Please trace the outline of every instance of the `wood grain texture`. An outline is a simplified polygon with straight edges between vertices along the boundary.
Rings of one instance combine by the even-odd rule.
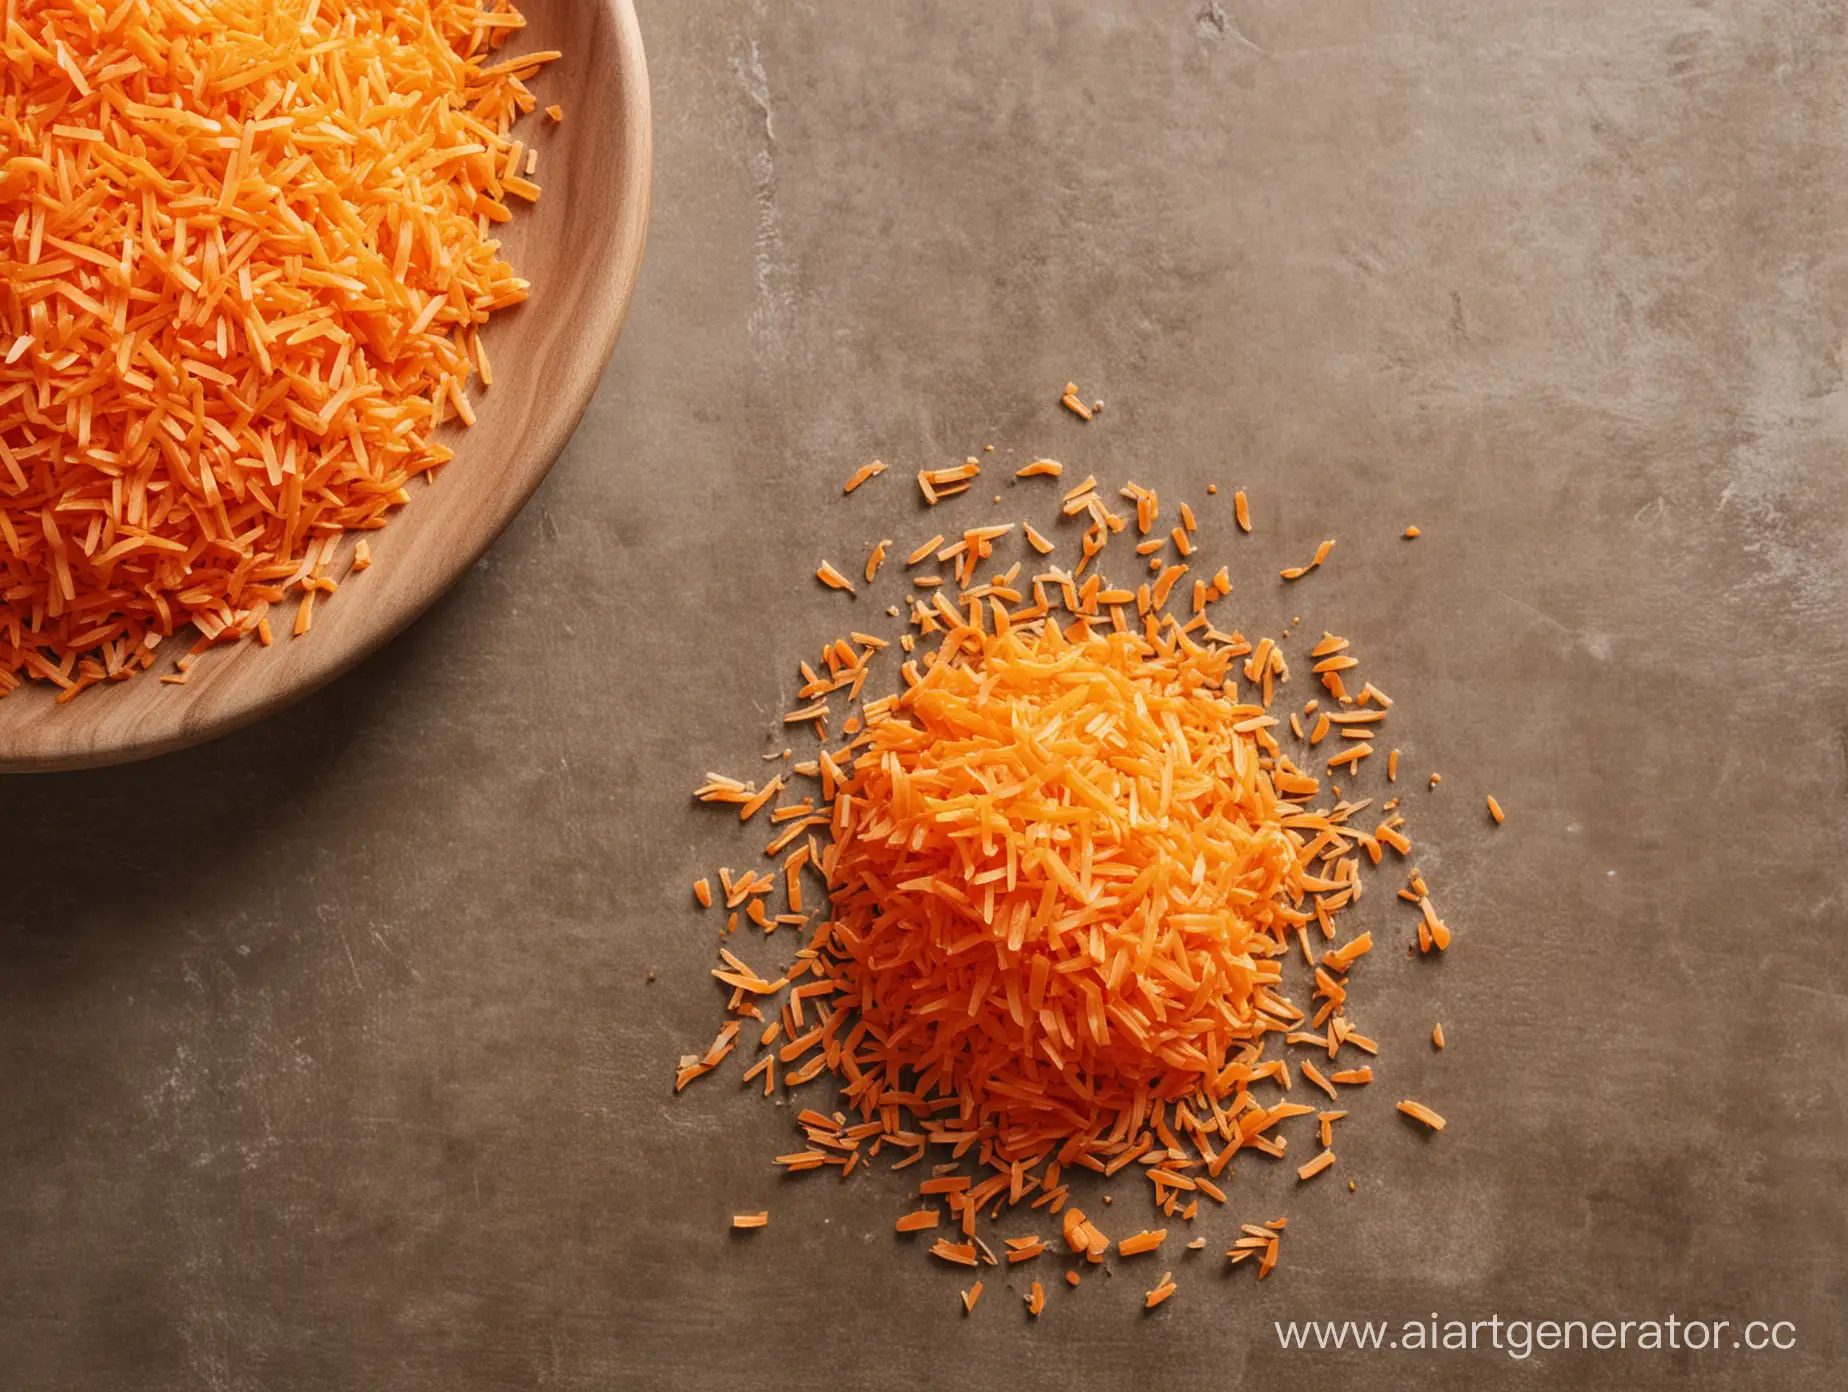
[[[47,771],[130,761],[205,741],[278,710],[345,672],[410,624],[476,561],[525,504],[576,427],[619,334],[641,261],[650,201],[651,119],[644,51],[631,0],[525,0],[528,25],[508,51],[557,48],[565,54],[531,83],[541,106],[562,105],[562,124],[537,113],[521,122],[516,133],[540,151],[541,199],[500,229],[509,261],[534,286],[529,301],[493,318],[483,335],[496,369],[494,386],[477,394],[477,424],[443,428],[456,457],[431,484],[412,482],[411,500],[383,531],[366,533],[375,564],[316,607],[312,631],[298,640],[286,636],[293,605],[277,610],[277,642],[267,650],[251,640],[203,654],[183,686],[156,681],[197,637],[190,627],[162,646],[156,668],[125,682],[93,688],[61,707],[51,687],[35,682],[0,700],[0,772]],[[343,576],[356,537],[348,536],[328,573]]]

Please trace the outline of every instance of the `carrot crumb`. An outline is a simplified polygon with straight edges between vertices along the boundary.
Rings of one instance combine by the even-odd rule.
[[[1491,795],[1487,797],[1487,809],[1494,822],[1499,825],[1504,821],[1504,813],[1496,798]]]

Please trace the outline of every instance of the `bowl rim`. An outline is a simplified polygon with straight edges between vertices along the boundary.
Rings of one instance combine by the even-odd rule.
[[[279,685],[253,687],[248,698],[200,702],[187,699],[180,688],[159,687],[173,699],[156,703],[155,714],[137,713],[118,738],[98,737],[101,721],[60,721],[79,704],[128,695],[155,681],[155,670],[144,671],[129,681],[90,689],[53,715],[9,723],[7,705],[52,706],[51,696],[32,682],[0,702],[0,774],[63,771],[130,763],[205,743],[272,715],[345,675],[407,629],[475,565],[525,507],[582,421],[620,335],[642,264],[652,200],[652,115],[646,56],[633,0],[588,0],[614,28],[615,93],[627,156],[616,173],[621,182],[611,202],[623,214],[612,234],[611,253],[592,270],[571,316],[573,341],[595,348],[578,356],[565,378],[545,384],[554,401],[562,404],[518,447],[521,460],[483,523],[427,573],[397,576],[397,585],[370,600],[383,612],[376,620],[310,649],[308,666],[297,678]]]

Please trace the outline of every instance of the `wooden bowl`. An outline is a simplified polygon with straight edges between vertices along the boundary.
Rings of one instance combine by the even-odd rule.
[[[375,564],[315,606],[312,631],[298,640],[286,633],[294,603],[277,608],[273,647],[246,641],[202,654],[184,685],[158,682],[197,637],[189,627],[162,647],[156,667],[127,681],[93,687],[60,707],[45,683],[32,682],[0,700],[0,771],[44,771],[102,765],[147,757],[213,738],[278,710],[345,672],[407,626],[475,562],[527,501],[576,427],[618,336],[640,265],[650,200],[651,122],[643,46],[631,0],[521,0],[528,24],[507,52],[557,48],[565,54],[531,83],[542,106],[559,103],[565,119],[556,126],[539,112],[521,122],[519,134],[540,149],[541,199],[499,229],[510,263],[533,283],[530,300],[493,318],[483,336],[496,369],[494,386],[476,394],[477,423],[443,436],[457,453],[432,486],[413,481],[411,499],[384,530],[366,534]],[[355,538],[349,535],[328,574],[341,578]]]

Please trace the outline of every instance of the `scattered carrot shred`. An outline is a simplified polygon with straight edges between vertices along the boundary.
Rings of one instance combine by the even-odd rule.
[[[1442,1025],[1439,1023],[1434,1025],[1432,1035],[1433,1046],[1442,1051],[1446,1046],[1444,1031]]]
[[[1298,1168],[1297,1172],[1299,1181],[1307,1181],[1332,1166],[1337,1158],[1332,1150],[1324,1149],[1308,1162]]]
[[[1433,1130],[1441,1131],[1446,1125],[1445,1119],[1433,1110],[1418,1102],[1409,1099],[1400,1101],[1397,1105],[1398,1111],[1422,1123]]]
[[[1294,580],[1300,578],[1321,565],[1336,544],[1331,538],[1319,544],[1313,559],[1304,566],[1287,568],[1279,573],[1284,580]]]
[[[887,467],[882,461],[874,460],[856,470],[848,479],[843,487],[843,494],[850,494],[870,479],[886,471]]]
[[[1417,539],[1421,534],[1421,529],[1415,525],[1411,525],[1406,528],[1403,534],[1405,539]]]
[[[1020,479],[1039,476],[1057,478],[1061,476],[1064,466],[1058,461],[1047,459],[1038,459],[1016,471],[1015,478]]]
[[[702,907],[707,908],[711,907],[712,901],[711,887],[708,879],[702,877],[694,882],[692,888],[696,899]]]
[[[1152,1309],[1161,1304],[1174,1294],[1178,1287],[1173,1281],[1171,1272],[1166,1272],[1156,1287],[1148,1292],[1145,1297],[1145,1309]]]
[[[1242,532],[1249,534],[1252,530],[1247,494],[1242,490],[1237,490],[1234,495],[1235,520]]]
[[[734,1215],[731,1225],[734,1229],[758,1229],[767,1226],[769,1219],[768,1211],[764,1211],[753,1214],[740,1214]]]
[[[1144,1231],[1123,1239],[1116,1245],[1120,1256],[1129,1256],[1153,1251],[1158,1248],[1167,1236],[1166,1228],[1149,1231]]]
[[[825,585],[838,590],[844,590],[851,594],[856,593],[853,584],[830,563],[824,561],[816,572],[817,578]]]
[[[1496,824],[1501,824],[1504,820],[1504,813],[1497,799],[1490,794],[1486,799],[1488,812]]]

